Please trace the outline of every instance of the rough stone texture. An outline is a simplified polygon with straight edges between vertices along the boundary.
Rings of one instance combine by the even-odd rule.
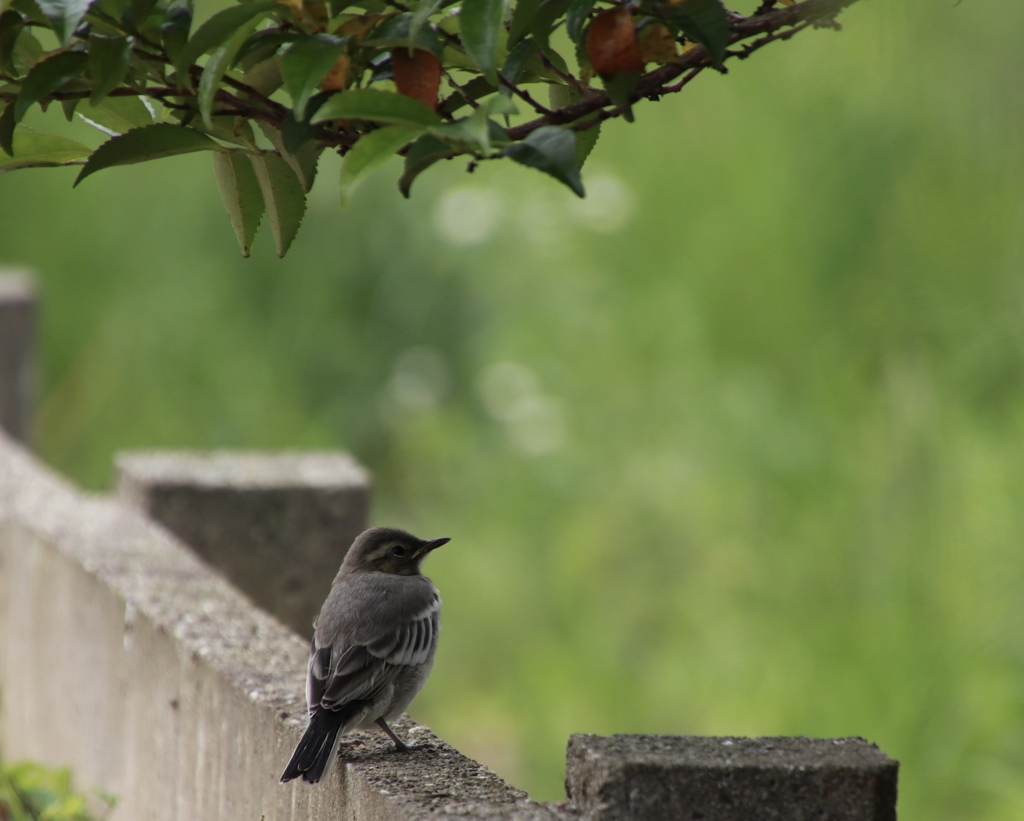
[[[773,821],[824,821],[895,821],[898,764],[863,739],[756,738],[721,738],[637,735],[609,736],[573,735],[568,745],[566,786],[571,802],[589,818],[605,821],[634,819],[646,821],[696,819],[703,821]]]
[[[36,299],[34,287],[29,276],[0,269],[0,426],[16,439],[25,442],[29,441],[31,415],[33,408],[33,352],[36,318]]]
[[[177,535],[258,604],[308,640],[312,633],[312,625],[340,564],[354,537],[366,527],[370,494],[369,475],[350,456],[340,453],[149,452],[120,454],[116,459],[119,495]]]
[[[406,755],[390,753],[390,743],[379,734],[367,734],[320,785],[278,784],[279,775],[305,724],[304,683],[307,643],[251,603],[175,538],[123,502],[77,493],[0,432],[0,748],[10,760],[26,758],[72,769],[78,787],[107,789],[121,797],[111,821],[174,821],[348,819],[504,818],[537,821],[568,817],[566,811],[532,802],[522,793],[406,719],[397,730],[424,746]]]

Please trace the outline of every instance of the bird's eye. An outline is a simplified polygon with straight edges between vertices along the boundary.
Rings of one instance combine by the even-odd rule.
[[[392,557],[400,559],[406,557],[408,553],[408,549],[405,545],[397,544],[392,548],[390,552]]]

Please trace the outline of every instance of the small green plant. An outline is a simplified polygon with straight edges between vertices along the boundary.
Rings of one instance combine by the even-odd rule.
[[[76,184],[100,169],[186,153],[211,151],[216,180],[243,253],[247,255],[261,220],[268,218],[279,256],[286,252],[300,225],[321,152],[331,148],[345,157],[339,182],[344,199],[391,155],[405,157],[399,188],[407,197],[415,177],[438,161],[465,156],[471,169],[480,161],[506,158],[549,174],[583,197],[582,164],[596,143],[603,122],[620,117],[631,122],[635,104],[675,94],[706,69],[726,71],[726,64],[813,26],[834,26],[835,15],[857,0],[763,0],[748,17],[727,11],[721,0],[239,0],[194,26],[193,0],[0,0],[0,172],[26,167],[83,164]],[[69,120],[78,115],[110,137],[95,149],[61,135],[37,133],[22,122],[32,107],[58,103]]]
[[[116,798],[108,793],[96,792],[91,795],[74,792],[70,770],[65,768],[52,769],[33,762],[21,762],[9,764],[0,761],[0,821],[99,821],[107,817],[116,802]]]

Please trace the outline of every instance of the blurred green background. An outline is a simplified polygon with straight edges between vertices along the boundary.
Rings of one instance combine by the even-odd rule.
[[[0,177],[0,260],[36,271],[45,297],[37,445],[44,458],[87,488],[107,488],[114,451],[135,448],[347,448],[376,474],[375,521],[454,538],[428,565],[445,598],[445,632],[434,673],[412,715],[538,798],[560,799],[565,741],[571,732],[863,735],[901,761],[901,815],[921,819],[1019,819],[1024,817],[1024,103],[1024,6],[1010,0],[935,4],[860,2],[842,17],[845,32],[810,31],[696,83],[676,98],[637,107],[637,124],[610,123],[584,171],[591,197],[581,202],[550,178],[508,163],[485,163],[471,176],[458,161],[427,172],[406,202],[395,191],[396,164],[359,190],[349,211],[337,208],[336,158],[325,159],[304,228],[283,262],[262,235],[250,260],[240,258],[205,155],[105,171],[71,191],[75,169],[25,171]]]

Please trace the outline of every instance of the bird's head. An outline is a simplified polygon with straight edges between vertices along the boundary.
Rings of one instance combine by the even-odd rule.
[[[428,553],[448,542],[448,538],[424,540],[398,528],[377,527],[365,531],[356,538],[344,559],[343,568],[351,572],[380,572],[399,575],[415,575],[420,573],[422,563]]]

